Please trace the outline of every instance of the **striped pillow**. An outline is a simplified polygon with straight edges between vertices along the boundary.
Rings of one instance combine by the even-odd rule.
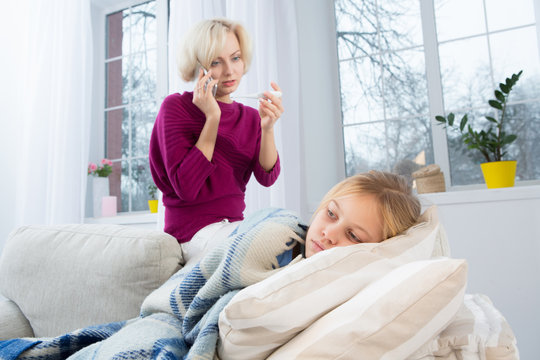
[[[433,359],[434,356],[441,360],[473,357],[483,359],[514,360],[519,359],[519,353],[516,343],[516,339],[507,321],[495,307],[487,296],[479,294],[465,294],[464,303],[450,324],[436,337],[417,350],[409,359],[414,360],[424,360]]]
[[[220,356],[225,359],[263,359],[320,318],[355,296],[363,289],[375,281],[382,278],[403,264],[413,261],[429,259],[433,254],[448,253],[442,229],[437,219],[436,208],[432,207],[423,214],[422,222],[410,229],[404,234],[377,244],[360,244],[343,248],[336,248],[319,253],[315,256],[287,267],[278,273],[263,281],[248,287],[237,294],[219,315],[220,341],[218,348]]]
[[[462,305],[466,285],[467,265],[465,261],[445,258],[412,262],[398,267],[368,286],[348,301],[325,315],[272,354],[268,359],[313,359],[317,358],[330,359],[405,359],[426,342],[444,329]]]

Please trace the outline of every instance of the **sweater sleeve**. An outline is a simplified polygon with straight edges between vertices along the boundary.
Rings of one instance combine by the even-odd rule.
[[[174,191],[179,198],[185,201],[193,201],[197,196],[205,181],[213,171],[215,167],[202,153],[195,145],[199,133],[202,127],[201,120],[194,117],[186,108],[184,103],[168,97],[164,100],[157,117],[159,144],[160,152],[167,177]]]
[[[260,184],[266,187],[273,185],[277,179],[280,173],[280,162],[279,153],[276,162],[274,166],[271,170],[267,172],[261,165],[258,159],[258,151],[257,154],[253,171],[255,177]]]

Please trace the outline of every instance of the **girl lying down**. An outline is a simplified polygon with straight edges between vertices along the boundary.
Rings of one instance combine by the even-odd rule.
[[[401,233],[417,222],[421,211],[421,205],[404,178],[395,174],[377,171],[369,172],[352,176],[335,185],[324,197],[314,214],[306,236],[304,257],[309,257],[321,251],[336,247],[348,246],[360,243],[377,243]],[[291,260],[284,255],[280,262],[281,266]],[[294,249],[290,253],[298,252],[298,247]]]
[[[285,265],[301,261],[328,249],[364,243],[380,242],[404,231],[417,222],[422,207],[405,180],[398,175],[374,171],[346,178],[327,193],[313,217],[309,228],[292,212],[281,209],[264,209],[246,217],[226,239],[213,240],[218,243],[195,265],[184,267],[144,300],[139,317],[125,321],[83,328],[54,338],[38,339],[16,339],[0,342],[0,358],[21,359],[34,357],[84,359],[88,358],[99,359],[122,358],[128,355],[132,358],[155,358],[159,357],[184,359],[201,358],[214,358],[219,335],[218,323],[219,315],[228,303],[241,289],[265,279],[277,272]]]

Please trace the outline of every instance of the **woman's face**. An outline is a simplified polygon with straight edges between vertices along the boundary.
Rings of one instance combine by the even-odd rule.
[[[352,245],[360,243],[375,243],[383,241],[383,219],[379,212],[377,203],[373,195],[365,194],[367,195],[354,195],[333,200],[316,214],[307,232],[305,254],[309,257],[321,251],[336,247],[340,247]]]
[[[216,94],[216,99],[220,101],[230,102],[230,94],[236,90],[244,73],[244,63],[241,56],[240,46],[236,35],[231,31],[227,33],[225,45],[222,51],[217,58],[212,61],[209,70],[213,79],[218,79],[218,88]]]

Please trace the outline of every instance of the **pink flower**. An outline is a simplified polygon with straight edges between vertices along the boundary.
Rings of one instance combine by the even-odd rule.
[[[97,170],[97,165],[93,163],[89,163],[89,170],[92,172],[96,170]]]
[[[112,166],[112,161],[108,159],[104,158],[104,160],[103,158],[101,162],[103,165],[107,165]]]

